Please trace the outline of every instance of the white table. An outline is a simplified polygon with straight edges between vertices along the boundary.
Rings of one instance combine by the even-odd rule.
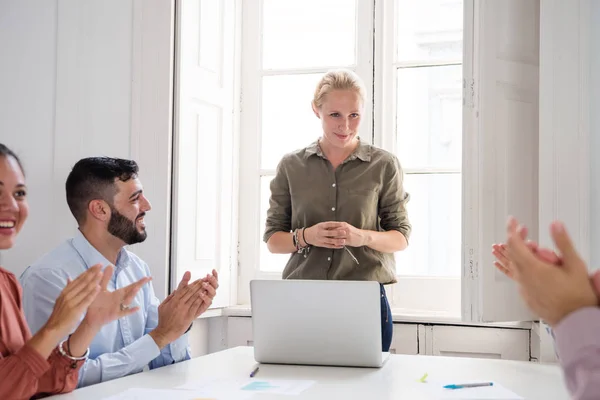
[[[383,399],[407,399],[416,400],[430,398],[415,388],[415,381],[425,373],[429,373],[429,379],[461,382],[467,380],[496,381],[526,399],[562,400],[569,398],[558,366],[515,361],[427,356],[392,355],[381,369],[324,367],[271,365],[261,365],[258,377],[262,379],[287,379],[316,380],[316,384],[297,396],[258,394],[253,398],[258,400],[267,399],[305,400],[338,399],[376,400]],[[176,387],[203,377],[219,377],[245,380],[255,365],[252,347],[238,347],[173,365],[77,390],[69,394],[52,397],[64,400],[95,400],[119,393],[131,387],[164,389]]]

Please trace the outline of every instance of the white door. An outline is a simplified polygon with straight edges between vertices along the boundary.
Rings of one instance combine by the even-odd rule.
[[[231,302],[231,270],[237,262],[235,258],[234,239],[237,233],[233,210],[237,209],[234,193],[236,138],[234,131],[236,112],[234,105],[236,77],[236,25],[237,15],[236,2],[221,0],[186,0],[177,2],[178,39],[176,57],[176,81],[174,175],[173,262],[175,266],[171,284],[175,287],[185,271],[190,270],[194,279],[204,276],[215,268],[220,274],[220,287],[212,307],[228,306]]]
[[[506,240],[505,226],[508,215],[513,215],[528,226],[532,238],[538,239],[538,206],[539,36],[540,0],[505,0],[500,1],[467,1],[465,11],[464,104],[463,179],[463,248],[462,317],[468,321],[506,321],[529,320],[534,319],[522,302],[515,284],[494,268],[490,245]]]

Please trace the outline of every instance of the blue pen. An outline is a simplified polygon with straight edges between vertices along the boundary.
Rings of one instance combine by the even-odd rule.
[[[256,375],[259,370],[259,366],[256,366],[254,370],[250,373],[250,378],[252,378]]]
[[[452,384],[444,386],[444,388],[449,389],[454,389],[469,388],[478,387],[493,386],[493,382],[487,382],[483,383],[479,383],[459,384]]]

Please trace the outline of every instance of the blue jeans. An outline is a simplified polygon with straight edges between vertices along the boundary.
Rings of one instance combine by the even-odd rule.
[[[389,351],[393,335],[393,323],[391,311],[384,287],[381,283],[380,285],[381,299],[381,320],[382,342],[382,351],[385,352]]]

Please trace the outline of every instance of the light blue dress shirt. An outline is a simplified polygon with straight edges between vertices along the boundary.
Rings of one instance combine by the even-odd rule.
[[[105,325],[96,336],[90,346],[90,356],[80,371],[78,387],[86,386],[107,381],[140,372],[147,366],[151,369],[189,359],[191,354],[186,334],[161,350],[148,333],[155,329],[158,323],[158,307],[160,303],[154,293],[151,281],[139,291],[131,305],[141,307],[136,313]],[[23,309],[33,335],[46,323],[52,311],[56,299],[67,283],[67,278],[73,279],[98,262],[104,266],[112,264],[98,252],[87,240],[79,230],[75,237],[68,240],[33,264],[21,275],[20,280],[23,287]],[[118,256],[113,277],[107,289],[112,291],[126,286],[150,275],[148,265],[135,255],[123,248]]]

